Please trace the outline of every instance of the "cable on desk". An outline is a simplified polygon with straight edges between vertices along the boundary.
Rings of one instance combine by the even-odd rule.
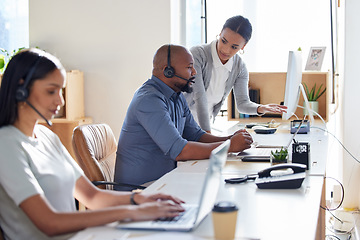
[[[331,211],[335,211],[335,210],[339,209],[343,202],[345,193],[344,190],[344,188],[341,182],[338,180],[332,177],[325,177],[327,176],[323,177],[326,179],[327,178],[335,180],[340,186],[342,191],[342,195],[340,203],[334,208],[329,208],[326,206],[324,207],[320,205],[321,208],[330,212],[330,214],[334,216],[334,218],[335,218],[341,222],[342,222],[342,221],[332,214]]]
[[[341,187],[342,193],[341,201],[340,202],[336,208],[330,209],[326,206],[325,207],[321,206],[320,207],[325,210],[327,210],[333,217],[336,220],[343,224],[344,222],[333,214],[331,211],[333,211],[339,209],[343,202],[345,193],[343,185],[337,179],[330,177],[324,177],[326,178],[330,178],[338,182]],[[342,147],[356,162],[360,163],[360,160],[357,159],[344,145],[334,134],[330,132],[326,129],[321,128],[312,126],[311,128],[313,128],[321,130],[327,133],[328,133],[335,138]],[[351,239],[351,232],[353,229],[355,225],[354,223],[354,225],[351,230],[350,230],[346,232],[342,232],[342,234],[349,234],[349,235],[348,239]],[[335,233],[335,234],[339,234],[339,232],[334,232],[333,230],[329,229],[331,231]],[[333,237],[337,239],[339,239],[338,237],[330,235]]]
[[[326,234],[325,239],[334,240],[332,239],[341,240],[340,238],[334,235],[327,235]]]
[[[311,128],[319,129],[325,132],[330,134],[331,135],[336,139],[343,148],[353,159],[359,163],[360,163],[360,160],[357,159],[343,144],[334,134],[330,132],[326,129],[320,128],[321,127],[316,127],[312,126]]]
[[[324,119],[322,118],[320,114],[315,111],[311,109],[305,109],[307,110],[313,113],[314,114],[316,114],[322,121],[326,129],[326,124]],[[296,106],[299,107],[303,109],[304,109],[306,108],[305,107],[298,105]]]
[[[324,178],[329,178],[334,180],[337,181],[340,186],[341,186],[342,194],[341,200],[339,204],[334,208],[328,208],[327,206],[323,207],[320,205],[321,208],[325,210],[330,214],[331,214],[334,219],[334,221],[338,221],[342,224],[349,221],[343,220],[333,214],[332,211],[339,209],[343,202],[345,193],[344,192],[344,188],[340,181],[332,177],[326,177]],[[341,231],[334,228],[334,224],[336,223],[332,223],[328,222],[332,225],[333,228],[332,229],[328,227],[327,228],[327,229],[335,234],[339,234],[344,235],[349,234],[348,238],[347,238],[348,240],[352,238],[352,232],[355,226],[355,221],[353,224],[350,230],[345,231]],[[333,238],[328,238],[331,239],[339,239],[339,238],[333,235],[325,235]]]

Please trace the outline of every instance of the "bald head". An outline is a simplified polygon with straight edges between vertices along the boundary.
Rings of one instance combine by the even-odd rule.
[[[176,92],[184,91],[185,92],[192,92],[191,83],[194,83],[193,79],[196,72],[193,66],[194,62],[192,55],[185,47],[177,45],[170,45],[170,60],[169,57],[169,45],[162,45],[157,51],[154,56],[153,61],[153,70],[152,74],[156,77],[162,81]],[[173,69],[166,69],[169,64]]]
[[[160,47],[155,54],[153,60],[153,75],[158,76],[160,72],[162,73],[164,69],[168,64],[168,51],[169,45],[167,44]],[[184,47],[179,45],[171,45],[170,48],[170,62],[171,66],[175,67],[178,62],[183,61],[184,57],[188,56],[189,54],[191,57],[191,53]]]

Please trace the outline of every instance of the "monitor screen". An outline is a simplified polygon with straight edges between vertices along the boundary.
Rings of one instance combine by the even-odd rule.
[[[288,107],[287,112],[282,115],[282,120],[288,120],[295,112],[298,104],[300,93],[300,86],[302,79],[302,60],[301,51],[289,51],[288,65],[287,72],[285,90],[284,101],[284,105]]]

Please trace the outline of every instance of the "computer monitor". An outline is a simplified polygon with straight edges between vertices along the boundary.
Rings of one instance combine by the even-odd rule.
[[[301,51],[289,51],[288,64],[286,81],[285,90],[284,101],[284,105],[288,108],[286,113],[283,113],[282,118],[284,120],[290,119],[292,115],[294,115],[298,105],[300,94],[300,90],[301,90],[305,103],[307,110],[308,108],[309,116],[313,123],[313,115],[311,111],[309,111],[310,107],[309,108],[308,100],[306,96],[305,91],[301,83],[302,81],[302,60]]]

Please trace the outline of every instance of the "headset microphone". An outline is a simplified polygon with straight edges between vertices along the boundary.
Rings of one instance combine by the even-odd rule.
[[[29,101],[25,100],[25,101],[38,115],[45,120],[46,123],[50,126],[52,126],[52,122],[48,120],[34,107]]]
[[[194,83],[196,82],[192,80],[196,78],[194,77],[192,77],[189,79],[184,78],[177,75],[174,75],[174,76],[184,80],[188,82],[189,84],[189,82]]]

